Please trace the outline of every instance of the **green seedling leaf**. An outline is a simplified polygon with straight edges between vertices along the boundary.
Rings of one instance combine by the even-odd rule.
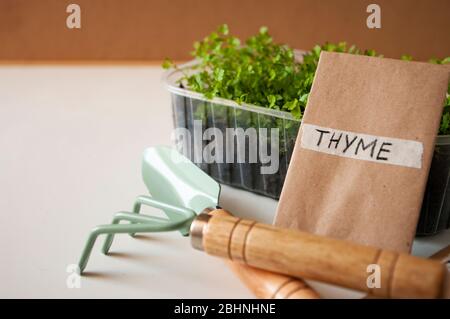
[[[346,42],[332,43],[326,43],[322,45],[316,45],[309,51],[304,54],[302,62],[297,61],[293,50],[287,45],[274,43],[267,27],[261,27],[258,33],[244,41],[232,35],[227,25],[223,24],[202,40],[194,43],[193,56],[200,61],[194,73],[185,73],[181,79],[182,83],[186,83],[188,89],[201,93],[208,99],[219,97],[233,100],[240,104],[247,103],[289,112],[296,118],[300,120],[305,109],[320,56],[322,51],[328,51],[371,56],[376,57],[383,57],[373,50],[362,50],[354,45],[348,46]],[[439,134],[450,134],[450,97],[446,98]],[[162,65],[164,69],[178,67],[169,59],[165,59]],[[444,64],[450,63],[450,56],[441,60],[432,58],[431,63]],[[410,61],[412,57],[404,54],[400,59]]]
[[[165,58],[163,62],[162,67],[165,69],[169,69],[173,67],[174,67],[174,63],[170,60],[171,59]]]

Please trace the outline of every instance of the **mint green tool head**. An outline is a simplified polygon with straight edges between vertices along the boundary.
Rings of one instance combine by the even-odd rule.
[[[218,201],[220,193],[220,184],[211,178],[187,158],[174,149],[166,146],[155,147],[147,148],[144,152],[142,164],[142,176],[145,184],[152,197],[160,201],[176,206],[190,208],[198,214],[202,212],[205,208],[214,208],[218,205]]]
[[[164,146],[147,148],[144,152],[142,163],[142,176],[145,184],[151,196],[141,195],[136,198],[132,212],[122,211],[115,214],[111,224],[97,226],[91,231],[79,262],[80,273],[84,270],[96,240],[99,235],[107,234],[102,250],[106,255],[109,251],[115,234],[127,233],[133,236],[135,233],[156,232],[178,231],[183,235],[188,235],[191,224],[194,218],[206,208],[213,208],[217,206],[220,193],[220,185],[189,160],[174,149]],[[149,206],[160,209],[166,214],[167,219],[140,213],[142,205]],[[123,225],[123,221],[128,222]]]

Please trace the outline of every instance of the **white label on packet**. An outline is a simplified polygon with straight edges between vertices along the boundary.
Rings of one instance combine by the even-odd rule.
[[[386,137],[358,133],[345,131],[303,123],[301,126],[302,133],[301,142],[301,147],[306,149],[338,156],[380,163],[416,168],[422,168],[423,144],[417,141]]]

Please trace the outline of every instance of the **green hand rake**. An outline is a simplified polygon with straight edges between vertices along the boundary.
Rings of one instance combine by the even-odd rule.
[[[107,234],[102,250],[104,254],[108,253],[114,238],[114,234],[129,234],[133,236],[138,233],[178,231],[184,236],[188,236],[190,227],[195,217],[207,207],[216,208],[220,192],[220,185],[212,179],[181,154],[168,147],[161,146],[145,149],[142,164],[142,175],[144,183],[152,196],[144,195],[138,196],[134,204],[132,212],[121,211],[115,214],[111,224],[98,226],[91,231],[79,262],[80,273],[84,270],[96,240],[99,235]],[[140,214],[142,205],[161,209],[169,218],[162,218]],[[126,220],[129,224],[120,224]]]

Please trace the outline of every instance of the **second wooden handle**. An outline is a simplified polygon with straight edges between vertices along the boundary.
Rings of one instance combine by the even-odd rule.
[[[328,238],[294,230],[280,228],[234,217],[213,216],[202,220],[194,221],[191,235],[194,247],[204,250],[208,254],[222,257],[241,262],[247,265],[292,276],[316,280],[367,292],[377,296],[399,298],[405,297],[420,298],[435,298],[440,297],[446,269],[439,262],[356,244],[351,242]],[[372,287],[368,282],[368,265],[374,265],[380,268],[380,287]]]
[[[268,299],[320,299],[319,295],[301,279],[252,267],[241,263],[231,261],[227,261],[228,265],[239,278],[252,292],[257,298]],[[210,212],[210,215],[215,216],[231,216],[230,213],[222,209],[217,209]]]

